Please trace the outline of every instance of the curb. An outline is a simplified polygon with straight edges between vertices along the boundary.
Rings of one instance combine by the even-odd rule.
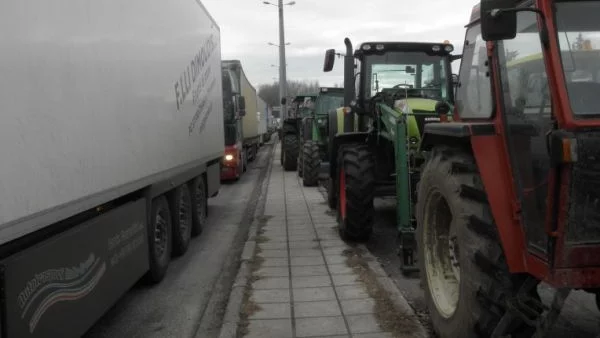
[[[254,237],[258,235],[257,216],[263,216],[265,207],[267,190],[273,164],[273,156],[278,143],[275,143],[272,149],[265,179],[261,188],[259,204],[256,209],[254,220],[250,226],[248,234],[248,239],[245,244],[241,257],[241,263],[233,285],[230,294],[222,324],[218,337],[221,338],[236,338],[238,335],[238,326],[241,320],[240,313],[242,309],[245,291],[248,286],[248,281],[252,273],[249,263],[254,257],[257,244]]]
[[[426,329],[419,320],[418,317],[404,296],[400,291],[392,279],[388,275],[382,267],[377,259],[367,248],[363,243],[356,246],[363,252],[362,256],[366,259],[369,269],[376,275],[377,283],[380,287],[391,295],[392,295],[391,300],[397,310],[415,319],[415,323],[418,327],[418,331],[413,333],[415,338],[428,338],[429,336]]]

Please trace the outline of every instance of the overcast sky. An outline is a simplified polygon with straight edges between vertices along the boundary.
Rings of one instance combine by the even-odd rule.
[[[364,41],[423,41],[440,42],[447,40],[452,42],[460,55],[465,31],[464,27],[469,19],[472,8],[478,0],[422,0],[418,1],[400,0],[297,0],[294,6],[284,6],[285,16],[285,36],[290,45],[286,48],[288,80],[318,80],[323,87],[343,83],[342,71],[343,65],[342,59],[336,59],[336,64],[333,71],[329,73],[322,72],[325,49],[334,48],[339,51],[344,51],[343,39],[348,36],[355,46]],[[221,28],[222,59],[239,59],[252,85],[274,82],[278,77],[278,68],[270,66],[278,66],[278,47],[269,46],[268,42],[279,44],[277,7],[263,4],[261,0],[201,0]],[[277,4],[277,0],[270,1]]]

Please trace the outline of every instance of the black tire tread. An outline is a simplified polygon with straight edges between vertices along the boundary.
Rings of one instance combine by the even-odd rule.
[[[187,250],[190,243],[193,226],[193,218],[192,209],[193,211],[192,199],[190,190],[186,184],[177,187],[173,190],[170,197],[171,223],[173,245],[172,250],[174,256],[182,256]],[[181,220],[179,218],[179,204],[182,198],[187,200],[188,207],[186,219],[188,229],[185,233],[181,233],[179,224]]]
[[[309,187],[316,186],[318,183],[321,161],[319,145],[313,141],[305,141],[303,148],[303,153],[302,157],[303,161],[302,165],[303,169],[303,185]]]
[[[144,278],[145,282],[149,284],[158,284],[163,280],[167,272],[170,261],[172,249],[172,233],[171,212],[167,198],[163,195],[153,198],[151,205],[150,218],[148,222],[148,232],[149,266],[149,270]],[[156,213],[161,209],[166,209],[169,215],[166,219],[168,223],[167,235],[171,238],[167,238],[167,253],[166,251],[164,262],[160,262],[154,253],[154,223],[156,219]]]
[[[465,152],[447,147],[439,147],[434,149],[423,169],[418,192],[419,197],[416,205],[417,229],[417,237],[420,243],[423,237],[421,225],[423,221],[428,189],[435,185],[434,176],[443,177],[449,185],[444,189],[438,189],[446,192],[444,198],[456,207],[452,210],[460,215],[459,221],[453,218],[459,232],[461,275],[461,284],[468,283],[460,286],[461,293],[458,307],[453,317],[447,320],[438,314],[428,288],[427,275],[425,271],[424,258],[419,259],[422,285],[426,288],[425,298],[431,317],[434,329],[440,338],[451,337],[489,337],[506,310],[505,300],[515,295],[524,280],[523,276],[510,274],[484,188],[473,157]],[[432,248],[419,248],[419,257],[422,257],[423,250]],[[519,323],[513,327],[524,328]]]
[[[203,175],[193,180],[190,184],[190,188],[192,204],[192,214],[193,218],[192,223],[192,237],[196,237],[201,234],[207,218],[208,214],[208,210],[207,206],[208,202],[206,187],[206,185]],[[201,217],[199,211],[196,207],[197,204],[196,199],[195,189],[203,189],[205,201],[203,202],[204,208],[204,217]]]
[[[299,140],[297,134],[285,134],[282,141],[282,150],[285,154],[283,166],[285,171],[295,171],[297,168],[297,162],[299,154]]]
[[[367,145],[359,144],[347,145],[340,149],[338,153],[338,170],[342,165],[345,173],[346,193],[346,219],[344,220],[338,217],[340,225],[339,228],[342,239],[349,241],[363,242],[368,240],[373,230],[374,217],[375,173],[375,164],[373,155]],[[338,216],[340,213],[340,207],[338,206]],[[338,196],[338,204],[341,203]]]

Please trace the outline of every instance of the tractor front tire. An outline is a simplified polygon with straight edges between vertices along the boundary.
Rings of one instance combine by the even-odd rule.
[[[297,167],[298,177],[302,178],[304,173],[303,160],[303,151],[299,151],[297,163]]]
[[[319,174],[321,162],[320,151],[319,147],[317,143],[313,141],[305,141],[303,148],[302,161],[303,185],[308,187],[312,186],[316,186],[318,184]]]
[[[297,168],[297,162],[299,154],[299,140],[297,135],[293,134],[285,134],[282,141],[283,161],[283,166],[285,171],[295,171]]]
[[[465,152],[447,147],[434,148],[423,170],[418,189],[418,200],[416,206],[418,257],[421,280],[425,293],[425,299],[434,329],[440,338],[460,337],[469,338],[489,337],[506,311],[505,301],[516,295],[525,280],[524,276],[510,274],[482,182],[474,159]],[[517,337],[530,328],[517,319],[509,325],[512,336]],[[539,299],[536,287],[531,292],[531,297]]]
[[[337,212],[340,236],[344,241],[363,242],[368,240],[372,232],[374,220],[375,167],[374,158],[368,146],[360,144],[344,145],[338,152],[337,167],[338,174],[337,185],[338,189],[337,200],[338,201]]]

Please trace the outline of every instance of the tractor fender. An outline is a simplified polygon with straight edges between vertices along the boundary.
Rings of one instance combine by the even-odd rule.
[[[337,167],[336,161],[339,148],[345,144],[358,143],[366,144],[369,132],[352,132],[350,133],[345,133],[336,135],[330,142],[330,152],[328,156],[329,160],[329,174],[331,178],[336,177]]]
[[[470,152],[471,148],[471,137],[476,136],[491,135],[495,134],[495,129],[493,123],[478,123],[456,122],[445,123],[439,122],[433,122],[425,125],[419,148],[420,151],[429,151],[435,146],[440,144],[466,147]]]

